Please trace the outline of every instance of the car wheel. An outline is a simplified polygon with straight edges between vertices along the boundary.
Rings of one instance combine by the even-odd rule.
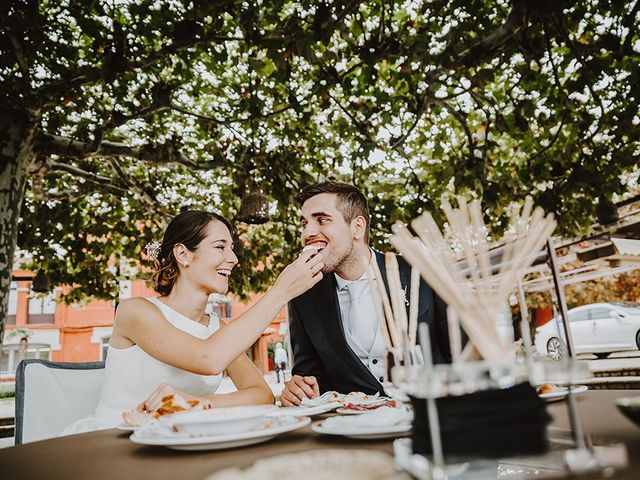
[[[611,353],[594,353],[595,356],[599,359],[603,359],[607,358],[610,354]]]
[[[555,360],[559,360],[563,358],[564,354],[564,347],[562,342],[558,337],[553,337],[548,340],[547,345],[547,352],[549,357]]]
[[[640,331],[638,331],[636,335],[636,343],[639,350],[640,348]]]

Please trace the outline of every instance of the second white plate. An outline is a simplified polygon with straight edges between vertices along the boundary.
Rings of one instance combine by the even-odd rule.
[[[281,407],[267,414],[267,416],[273,417],[286,416],[309,416],[309,417],[329,412],[337,408],[342,406],[342,404],[337,402],[332,402],[330,403],[314,406]]]
[[[130,440],[137,444],[157,446],[163,446],[177,450],[210,450],[225,449],[255,444],[267,441],[282,433],[288,432],[302,428],[308,425],[311,420],[307,417],[290,418],[277,418],[271,419],[275,424],[259,429],[246,432],[222,435],[201,437],[163,436],[143,435],[140,430],[136,431],[131,435]]]
[[[404,424],[381,427],[374,427],[365,429],[357,428],[327,428],[323,426],[323,421],[312,423],[311,429],[317,433],[329,435],[335,435],[348,437],[356,439],[373,439],[394,438],[404,436],[410,433],[411,429],[411,424]]]

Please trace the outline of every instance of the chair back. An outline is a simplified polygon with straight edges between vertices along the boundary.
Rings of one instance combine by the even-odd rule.
[[[66,426],[83,417],[94,413],[98,402],[104,375],[104,362],[67,363],[49,361],[38,359],[26,359],[19,364],[16,374],[15,419],[15,444],[21,444],[58,436]]]

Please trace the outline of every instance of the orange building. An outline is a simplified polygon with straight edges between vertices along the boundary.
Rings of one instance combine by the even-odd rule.
[[[8,314],[0,364],[0,373],[6,379],[11,379],[20,360],[24,358],[39,358],[65,362],[83,362],[104,360],[113,325],[116,301],[92,301],[85,304],[69,305],[56,301],[60,290],[47,295],[35,294],[31,289],[34,273],[24,270],[13,270]],[[264,374],[274,367],[268,353],[269,345],[274,341],[283,339],[287,333],[286,311],[282,310],[248,353]],[[242,303],[229,296],[212,295],[208,309],[216,312],[224,322],[232,321],[245,311],[260,298],[262,294],[254,294],[248,303]],[[119,300],[133,296],[150,296],[156,294],[141,280],[122,282]]]

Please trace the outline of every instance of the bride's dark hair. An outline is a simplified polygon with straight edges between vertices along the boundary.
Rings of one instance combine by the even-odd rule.
[[[194,253],[206,235],[206,229],[211,221],[220,221],[227,227],[232,235],[234,231],[229,221],[221,215],[212,212],[197,210],[188,210],[182,212],[173,218],[165,231],[155,264],[156,270],[152,278],[154,290],[163,296],[169,295],[179,275],[177,261],[173,253],[173,247],[177,244],[181,244]]]

